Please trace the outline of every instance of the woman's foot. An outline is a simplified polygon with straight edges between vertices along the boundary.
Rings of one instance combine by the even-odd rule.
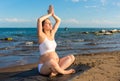
[[[50,77],[54,77],[58,74],[57,73],[53,73],[53,71],[50,75]]]

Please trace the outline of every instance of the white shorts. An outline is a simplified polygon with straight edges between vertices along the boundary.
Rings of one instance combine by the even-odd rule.
[[[43,65],[43,64],[38,64],[38,68],[39,74],[41,69]]]

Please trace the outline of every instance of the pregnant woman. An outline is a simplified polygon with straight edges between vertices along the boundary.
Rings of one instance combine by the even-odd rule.
[[[62,58],[59,58],[55,50],[57,45],[55,39],[55,35],[57,31],[60,24],[61,20],[58,16],[55,15],[53,6],[50,5],[48,10],[48,14],[43,16],[39,18],[38,19],[37,25],[38,31],[38,37],[39,47],[40,53],[40,57],[38,65],[38,70],[40,74],[46,75],[50,75],[50,77],[55,76],[58,74],[68,74],[75,73],[75,71],[76,70],[72,69],[65,70],[74,62],[75,58],[73,55],[69,55]],[[49,17],[53,17],[55,20],[55,24],[52,26],[51,22],[49,18]]]

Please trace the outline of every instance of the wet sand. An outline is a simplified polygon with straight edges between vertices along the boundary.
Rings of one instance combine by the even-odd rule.
[[[89,54],[80,54],[75,56],[76,58],[75,62],[74,63],[70,68],[75,68],[76,72],[75,74],[67,75],[59,75],[53,78],[50,78],[47,76],[40,75],[37,70],[37,63],[33,64],[29,64],[25,65],[11,67],[3,68],[0,69],[0,80],[3,81],[57,81],[55,80],[60,81],[120,81],[120,51],[115,51],[113,52],[105,52]]]
[[[85,64],[91,66],[91,69],[87,70],[89,71],[86,71],[82,74],[75,77],[74,77],[73,81],[120,81],[120,51],[115,51],[117,52],[108,52],[100,53],[85,55],[81,56],[81,55],[76,57],[76,64]]]

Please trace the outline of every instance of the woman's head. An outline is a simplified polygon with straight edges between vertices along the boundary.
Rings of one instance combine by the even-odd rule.
[[[45,19],[42,23],[43,30],[48,30],[46,31],[52,30],[52,26],[51,22],[49,18]]]

